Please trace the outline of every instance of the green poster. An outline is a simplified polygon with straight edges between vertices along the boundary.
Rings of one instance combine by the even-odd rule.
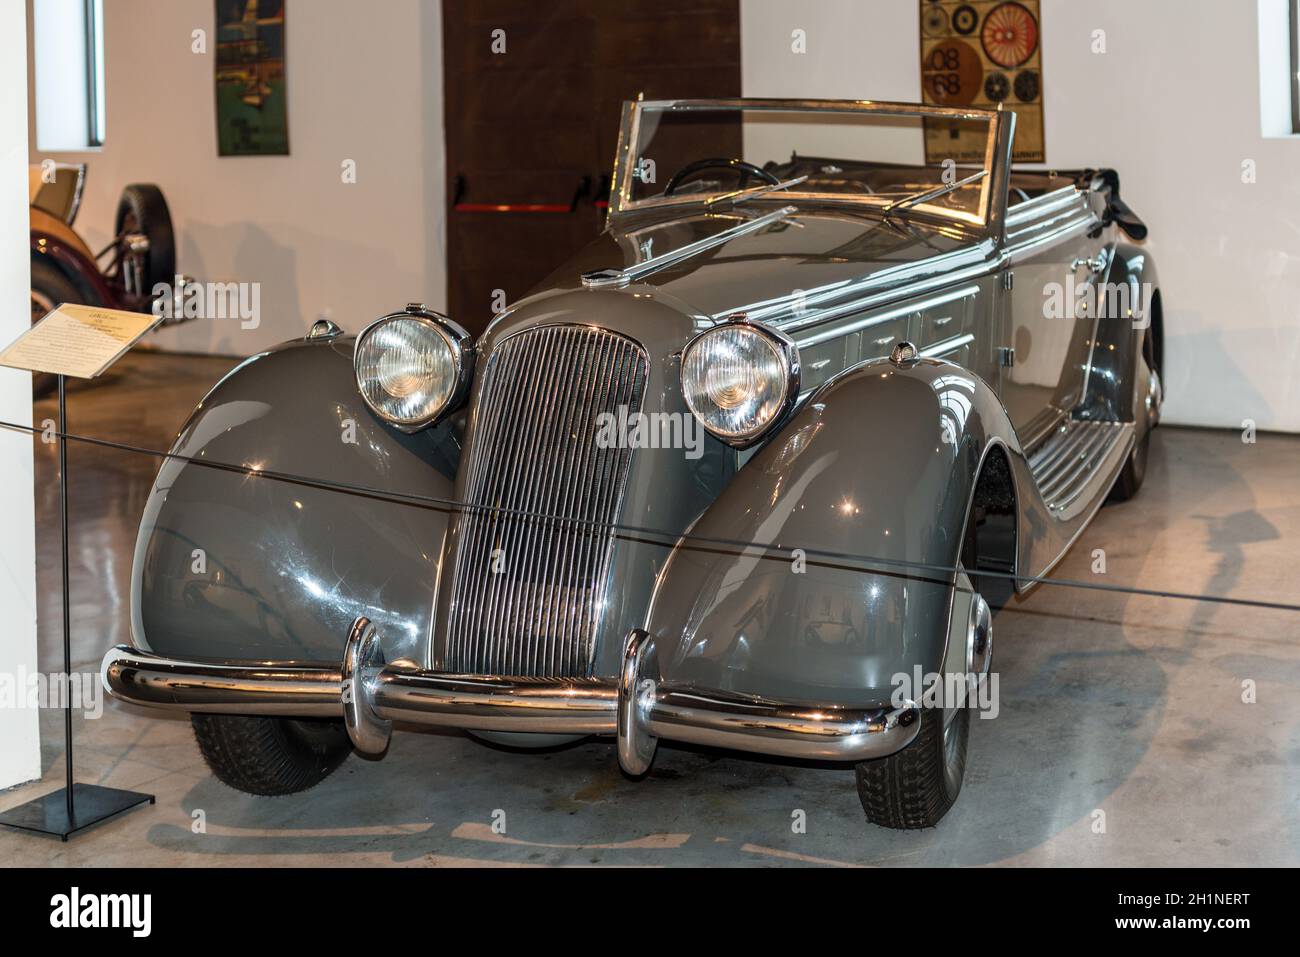
[[[217,48],[215,80],[218,151],[220,156],[257,155],[289,155],[288,142],[285,61],[285,0],[216,0]]]

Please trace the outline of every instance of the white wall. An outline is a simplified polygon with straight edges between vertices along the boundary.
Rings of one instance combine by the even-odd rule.
[[[261,282],[261,325],[245,331],[236,320],[200,320],[154,333],[149,342],[167,349],[245,355],[303,332],[324,311],[351,333],[377,316],[414,300],[445,308],[444,203],[440,5],[436,0],[386,0],[382,4],[343,0],[292,0],[287,4],[286,55],[290,157],[217,157],[214,105],[215,30],[213,0],[109,0],[105,5],[107,131],[102,151],[30,155],[89,163],[87,191],[76,227],[96,251],[110,239],[120,189],[130,182],[156,182],[166,195],[178,237],[177,268],[201,280]],[[206,55],[190,51],[194,29],[208,30]],[[342,163],[349,158],[357,163],[357,184],[341,183]]]
[[[389,0],[382,5],[333,0],[289,3],[287,35],[290,158],[216,158],[212,56],[190,53],[190,31],[213,26],[212,0],[110,0],[106,5],[108,131],[105,149],[86,156],[92,169],[79,227],[93,245],[107,240],[120,187],[130,181],[157,181],[167,194],[179,234],[179,267],[203,279],[262,282],[262,326],[246,332],[230,321],[201,321],[157,333],[153,342],[174,349],[246,354],[301,332],[324,309],[352,332],[379,312],[415,299],[446,305],[440,15],[437,0]],[[1237,427],[1248,417],[1261,428],[1300,431],[1300,267],[1294,254],[1300,229],[1300,139],[1261,137],[1258,23],[1249,0],[1043,0],[1047,156],[1054,167],[1110,165],[1120,170],[1125,198],[1152,226],[1148,245],[1160,267],[1166,313],[1167,419],[1176,422]],[[919,99],[917,2],[907,0],[742,0],[743,90],[749,95]],[[359,162],[359,184],[341,185],[339,164],[348,157]],[[790,34],[795,27],[807,31],[808,53],[791,53]],[[1090,52],[1095,29],[1106,30],[1108,53]],[[1245,160],[1256,161],[1257,183],[1241,182]]]
[[[6,345],[28,328],[30,312],[28,302],[29,270],[27,197],[27,52],[24,44],[26,11],[23,0],[0,0],[0,345]],[[0,636],[0,680],[15,688],[19,676],[37,673],[33,459],[31,437],[3,430],[0,439],[0,539],[0,608],[4,612],[5,626]],[[38,709],[0,706],[0,789],[40,776]],[[31,425],[31,374],[0,367],[0,419],[23,425]]]
[[[1047,163],[1055,167],[1112,166],[1120,172],[1123,196],[1152,229],[1147,245],[1159,266],[1165,307],[1167,422],[1238,427],[1249,417],[1262,429],[1300,430],[1300,139],[1261,136],[1259,37],[1255,5],[1244,0],[1042,0]],[[918,5],[916,0],[742,0],[742,90],[748,96],[811,96],[917,100],[920,94]],[[807,31],[807,54],[791,53],[791,30]],[[1106,30],[1107,53],[1091,53],[1093,30]],[[1242,163],[1254,160],[1258,182],[1242,183]]]

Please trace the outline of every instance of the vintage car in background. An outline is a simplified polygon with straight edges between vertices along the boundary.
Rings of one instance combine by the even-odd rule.
[[[123,189],[116,214],[113,240],[96,254],[73,228],[80,207],[87,171],[85,164],[62,164],[49,161],[28,166],[31,267],[31,321],[35,323],[61,303],[75,303],[150,313],[155,283],[173,284],[175,271],[175,241],[169,210],[160,188],[152,184],[130,184]],[[55,377],[38,373],[33,379],[38,393],[54,386]]]
[[[122,701],[190,712],[201,751],[220,780],[252,794],[286,794],[318,783],[352,751],[384,754],[394,722],[458,727],[509,744],[547,746],[591,735],[612,737],[626,773],[644,775],[661,740],[854,766],[868,820],[898,829],[934,825],[952,805],[962,783],[973,700],[992,660],[991,599],[1033,586],[1060,558],[1104,501],[1137,493],[1161,404],[1161,302],[1153,258],[1133,244],[1147,229],[1121,200],[1113,171],[1012,171],[1013,113],[853,101],[639,101],[625,106],[606,232],[472,340],[456,322],[416,303],[366,324],[355,337],[322,320],[307,336],[249,359],[210,391],[184,427],[158,476],[141,524],[131,586],[134,647],[117,646],[103,659],[104,684]],[[898,691],[916,671],[961,677],[959,700]],[[654,422],[652,442],[610,422]]]

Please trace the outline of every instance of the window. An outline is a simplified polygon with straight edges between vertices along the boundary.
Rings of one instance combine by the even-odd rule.
[[[33,24],[37,146],[40,151],[77,151],[101,147],[105,138],[105,108],[103,0],[39,0],[33,7]]]
[[[88,125],[89,146],[98,147],[103,145],[105,134],[103,0],[85,0],[87,66],[86,74],[88,87],[87,98],[89,108]]]
[[[1289,17],[1290,71],[1289,76],[1290,82],[1291,134],[1300,134],[1300,0],[1289,0]]]

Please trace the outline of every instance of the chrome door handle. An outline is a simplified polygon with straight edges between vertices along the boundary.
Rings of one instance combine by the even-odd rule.
[[[1106,268],[1107,260],[1103,251],[1092,258],[1078,258],[1074,259],[1071,265],[1072,271],[1076,271],[1082,266],[1086,266],[1092,274],[1099,274]]]

